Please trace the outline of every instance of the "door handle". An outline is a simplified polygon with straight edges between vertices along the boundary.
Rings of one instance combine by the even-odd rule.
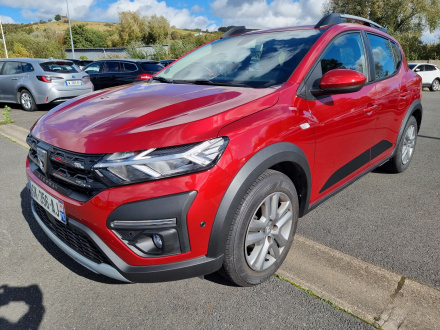
[[[18,78],[12,78],[12,80],[18,80]]]
[[[370,113],[376,109],[377,107],[377,105],[372,105],[364,109],[364,112],[369,113]]]
[[[400,96],[401,97],[403,98],[408,96],[409,94],[410,96],[410,92],[409,91],[405,91],[401,93]]]

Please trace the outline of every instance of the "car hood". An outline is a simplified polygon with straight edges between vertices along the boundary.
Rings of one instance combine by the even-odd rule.
[[[216,137],[220,129],[226,125],[243,117],[274,105],[278,99],[278,94],[275,89],[256,89],[237,87],[145,83],[100,91],[69,101],[55,108],[40,119],[32,129],[32,134],[40,140],[63,149],[83,153],[106,153],[137,150],[193,143]]]

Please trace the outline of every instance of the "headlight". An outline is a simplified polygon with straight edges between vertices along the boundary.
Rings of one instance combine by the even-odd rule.
[[[120,152],[107,155],[96,164],[92,168],[101,178],[110,180],[114,184],[128,184],[159,179],[202,171],[213,167],[217,162],[226,148],[228,142],[228,138],[220,137],[200,143],[171,147],[132,152]]]

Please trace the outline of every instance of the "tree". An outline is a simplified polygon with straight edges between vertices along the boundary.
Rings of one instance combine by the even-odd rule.
[[[389,0],[385,1],[381,0],[327,0],[323,8],[324,14],[332,12],[344,13],[363,17],[371,20],[387,28],[389,33],[398,39],[407,56],[411,59],[415,51],[412,47],[417,47],[418,42],[414,42],[420,38],[424,30],[434,31],[440,24],[440,0]]]
[[[147,30],[148,30],[146,42],[151,44],[164,42],[167,39],[170,32],[170,24],[168,20],[163,16],[152,15],[147,22]]]
[[[54,21],[58,21],[57,22],[61,20],[61,16],[62,15],[59,14],[55,15],[54,19],[56,20]]]
[[[141,16],[139,12],[128,11],[118,12],[120,22],[117,26],[115,36],[111,40],[112,46],[125,46],[134,41],[139,41],[143,40],[147,38],[147,16]]]
[[[324,5],[324,13],[335,12],[340,12],[364,17],[376,22],[386,27],[390,33],[398,33],[417,32],[421,33],[428,28],[431,32],[437,28],[440,24],[440,0],[389,0],[385,1],[381,0],[328,0]]]
[[[74,43],[74,47],[83,48],[87,48],[106,47],[107,43],[108,33],[97,30],[91,28],[87,28],[85,24],[80,24],[72,26],[72,35]],[[69,29],[67,29],[64,35],[64,42],[66,45],[70,45],[70,36]]]

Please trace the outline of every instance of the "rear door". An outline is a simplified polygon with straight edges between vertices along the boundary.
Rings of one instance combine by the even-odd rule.
[[[3,68],[2,74],[0,77],[0,85],[2,96],[2,100],[16,103],[18,102],[17,91],[18,87],[23,79],[23,75],[22,66],[20,62],[16,61],[6,61]]]
[[[121,63],[118,61],[104,61],[103,66],[101,72],[97,78],[98,83],[101,88],[106,88],[116,86],[123,84],[124,79],[121,76]]]
[[[371,151],[371,162],[377,163],[389,156],[393,150],[393,145],[395,145],[402,119],[409,105],[410,95],[412,88],[403,83],[405,75],[406,69],[402,64],[402,57],[397,45],[387,38],[381,35],[371,33],[367,33],[367,38],[371,46],[371,54],[374,70],[374,82],[376,89],[375,129],[375,133],[372,139],[374,146]]]

